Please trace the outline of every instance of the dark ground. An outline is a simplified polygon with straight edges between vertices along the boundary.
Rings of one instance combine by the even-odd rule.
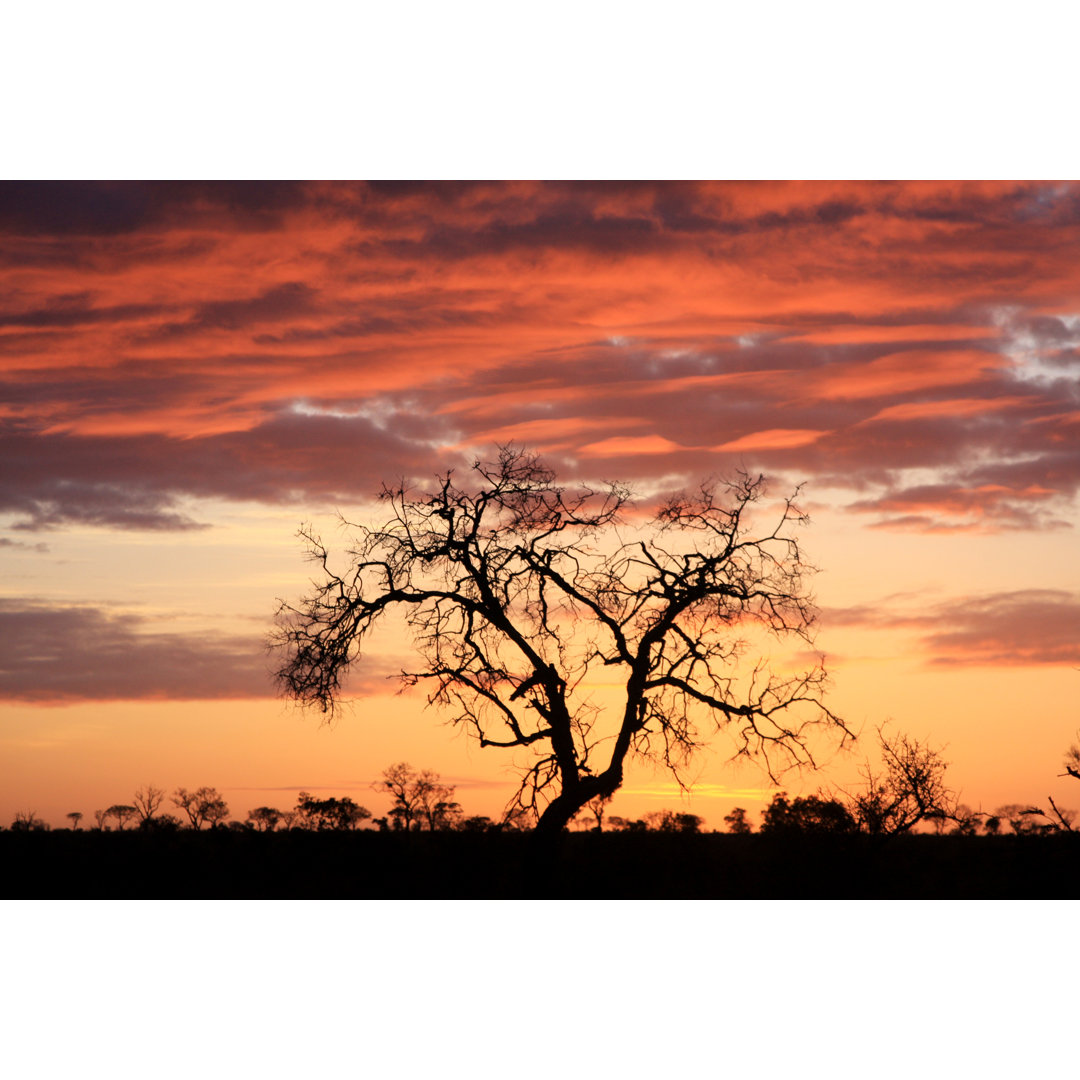
[[[160,834],[57,830],[50,832],[0,832],[0,856],[7,898],[38,899],[80,898],[187,899],[400,898],[718,899],[723,898],[821,899],[925,898],[929,899],[1070,898],[1080,896],[1080,834],[1021,837],[908,836],[879,841],[863,836],[766,836],[566,833],[545,846],[532,834],[393,833],[238,833],[225,830]]]

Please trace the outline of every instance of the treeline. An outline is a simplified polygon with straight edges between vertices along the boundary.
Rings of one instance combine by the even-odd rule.
[[[776,793],[762,816],[762,833],[867,834],[873,836],[903,835],[917,830],[962,836],[995,835],[1005,832],[1026,836],[1075,831],[1076,811],[1060,808],[1048,795],[1048,809],[1027,804],[1006,804],[990,812],[975,810],[959,801],[957,794],[946,785],[945,774],[948,767],[940,752],[906,735],[889,736],[879,728],[880,765],[864,765],[861,784],[853,790],[834,789],[792,798],[785,792]],[[730,832],[747,834],[753,830],[744,810],[737,807],[724,818]],[[1065,774],[1080,780],[1080,746],[1073,745],[1065,755]]]
[[[1048,797],[1048,809],[1025,804],[1005,804],[988,813],[962,804],[945,782],[946,763],[938,751],[905,735],[889,737],[879,730],[880,765],[862,769],[862,783],[854,790],[833,789],[795,798],[778,791],[760,817],[761,834],[865,834],[873,836],[901,835],[917,831],[964,836],[1010,834],[1028,836],[1075,831],[1076,812],[1060,808]],[[485,815],[467,815],[455,797],[456,789],[430,770],[418,771],[404,761],[386,768],[372,788],[391,798],[389,813],[380,818],[348,796],[319,798],[307,791],[299,792],[295,806],[285,809],[262,805],[247,812],[246,821],[231,821],[227,803],[215,787],[178,788],[169,799],[177,814],[164,810],[166,793],[150,784],[137,789],[130,801],[94,811],[92,831],[161,831],[224,829],[241,832],[376,830],[386,832],[521,832],[531,830],[537,817],[534,809],[514,804],[497,820]],[[569,824],[572,831],[680,834],[702,834],[706,823],[700,815],[664,809],[634,819],[608,814],[610,797],[590,800]],[[745,808],[737,807],[724,817],[725,831],[739,836],[755,832]],[[32,811],[17,812],[10,831],[48,831],[51,827]],[[1080,745],[1071,746],[1065,757],[1065,774],[1080,780]],[[78,832],[85,815],[76,810],[67,814],[71,830]]]

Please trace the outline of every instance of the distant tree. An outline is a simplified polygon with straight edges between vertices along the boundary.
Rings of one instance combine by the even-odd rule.
[[[483,815],[474,815],[462,819],[457,826],[460,831],[469,832],[486,832],[493,831],[495,824],[489,816]]]
[[[1001,817],[996,814],[987,815],[983,823],[984,830],[989,835],[996,835],[999,833],[1001,824]]]
[[[393,802],[388,816],[392,823],[392,829],[399,831],[410,831],[419,817],[420,790],[424,782],[408,763],[400,762],[388,767],[383,771],[382,780],[373,785],[378,790],[383,790],[390,794]]]
[[[733,834],[747,834],[752,832],[753,826],[747,819],[747,811],[743,808],[735,806],[729,814],[725,815],[723,819],[728,827],[727,831]]]
[[[1074,778],[1080,780],[1080,744],[1072,744],[1066,753],[1064,762],[1065,774]],[[1076,735],[1080,740],[1080,731]]]
[[[450,785],[435,784],[425,792],[421,800],[421,810],[422,820],[430,831],[440,831],[454,828],[464,815],[460,804],[453,799],[455,788]]]
[[[208,798],[203,805],[203,813],[206,823],[212,828],[221,825],[229,815],[228,805],[220,795],[214,792],[214,797]]]
[[[94,811],[94,815],[97,831],[103,831],[106,829],[105,822],[107,819],[107,811],[98,809]]]
[[[982,815],[965,804],[960,804],[955,807],[953,818],[956,825],[955,833],[959,835],[976,835],[982,824]]]
[[[997,817],[1008,823],[1012,832],[1017,835],[1036,835],[1051,830],[1037,819],[1043,815],[1039,809],[1028,804],[1007,804],[997,808],[994,813]]]
[[[250,810],[247,815],[247,819],[256,830],[261,832],[274,831],[282,819],[282,812],[272,807],[263,806]]]
[[[1040,831],[1073,832],[1077,814],[1071,810],[1059,808],[1052,797],[1048,795],[1048,802],[1051,808],[1049,812],[1033,807],[1028,809],[1025,813],[1042,817],[1044,822],[1040,825]],[[1069,747],[1064,760],[1065,774],[1080,780],[1080,745],[1075,744]]]
[[[191,828],[199,831],[204,824],[212,827],[227,818],[229,813],[228,806],[218,791],[212,787],[201,787],[192,793],[183,788],[178,788],[172,798],[173,803],[187,815]]]
[[[12,831],[26,832],[31,831],[47,831],[48,827],[46,823],[32,811],[16,811],[14,819],[10,827]]]
[[[587,802],[583,808],[591,814],[595,821],[594,830],[598,832],[603,831],[603,821],[605,812],[611,801],[612,796],[595,796]]]
[[[632,819],[621,816],[613,816],[608,817],[608,822],[611,829],[618,832],[630,832],[635,833],[649,831],[649,825],[645,820],[639,819]]]
[[[360,525],[344,571],[331,568],[329,551],[309,528],[301,532],[321,579],[299,606],[281,603],[276,644],[284,654],[276,677],[288,696],[331,713],[340,698],[343,679],[386,614],[399,612],[412,635],[419,665],[400,674],[404,684],[429,686],[429,704],[452,709],[451,720],[476,736],[481,746],[526,750],[536,756],[524,771],[516,802],[535,811],[541,832],[560,832],[592,797],[613,795],[623,781],[625,761],[635,757],[663,764],[678,776],[710,730],[732,730],[738,754],[759,758],[770,771],[796,763],[813,764],[805,738],[810,726],[821,723],[846,739],[847,727],[821,702],[827,679],[821,663],[804,672],[772,674],[765,660],[743,666],[750,630],[801,645],[811,642],[816,614],[807,585],[813,569],[803,558],[795,530],[808,520],[791,498],[783,499],[764,525],[754,512],[766,496],[765,478],[742,475],[726,485],[709,483],[666,500],[652,519],[633,524],[634,536],[619,535],[633,504],[625,485],[567,491],[535,455],[507,445],[493,462],[477,462],[464,485],[447,472],[429,492],[413,492],[404,481],[381,492],[390,520],[378,526]],[[589,695],[590,672],[619,682],[621,702],[607,723]],[[415,809],[402,800],[394,815],[401,828],[411,828]]]
[[[136,807],[128,804],[114,804],[104,812],[106,817],[116,820],[118,831],[123,831],[125,824],[137,818],[138,814]]]
[[[372,816],[368,809],[357,804],[349,798],[334,798],[318,799],[306,792],[300,792],[296,809],[298,818],[304,827],[321,831],[332,830],[350,830],[358,828],[360,823]]]
[[[689,813],[672,811],[667,809],[650,812],[644,815],[644,820],[650,830],[669,833],[699,833],[704,822],[699,815]]]
[[[1020,829],[1010,820],[1014,832],[1025,834],[1035,832],[1043,833],[1052,832],[1073,832],[1076,815],[1075,811],[1059,808],[1052,797],[1048,796],[1049,804],[1052,809],[1048,812],[1038,807],[1029,807],[1019,810],[1019,816],[1024,821]]]
[[[813,833],[850,833],[858,830],[856,819],[844,804],[836,799],[820,795],[789,798],[786,792],[777,792],[764,812],[761,828],[762,833],[806,832]]]
[[[1076,811],[1068,809],[1059,808],[1050,795],[1048,801],[1051,808],[1051,813],[1043,813],[1043,816],[1053,823],[1058,831],[1073,832],[1076,819]]]
[[[133,801],[139,820],[140,826],[147,826],[152,820],[163,803],[165,796],[164,790],[156,788],[152,785],[148,784],[136,791],[133,797]]]
[[[80,823],[84,816],[82,812],[75,811],[77,812],[69,812],[66,816],[72,823],[72,829],[78,831]]]
[[[454,799],[455,787],[441,783],[439,775],[429,770],[419,772],[407,763],[401,762],[384,769],[382,780],[375,785],[376,790],[383,790],[391,795],[393,803],[388,815],[395,830],[406,831],[426,827],[433,831],[452,827],[461,816],[461,807]]]
[[[497,825],[497,830],[505,832],[525,832],[534,829],[536,822],[536,817],[534,809],[517,805],[511,805],[504,812]]]
[[[923,821],[954,819],[956,809],[956,796],[943,782],[947,765],[940,752],[904,734],[889,737],[882,728],[877,731],[882,765],[876,769],[868,761],[864,767],[862,788],[847,795],[845,801],[860,829],[873,835],[906,833]]]

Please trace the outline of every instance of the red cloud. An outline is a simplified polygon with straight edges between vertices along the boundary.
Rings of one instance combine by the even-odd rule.
[[[1080,345],[1074,298],[1080,294],[1080,195],[1074,188],[1033,183],[489,184],[397,185],[6,185],[0,196],[0,504],[25,524],[56,527],[79,520],[129,527],[190,527],[176,500],[207,495],[276,501],[367,492],[382,475],[426,474],[468,449],[506,440],[534,442],[563,458],[568,473],[596,462],[642,480],[756,467],[849,488],[880,523],[931,528],[1040,527],[1058,520],[1080,483],[1074,383]]]

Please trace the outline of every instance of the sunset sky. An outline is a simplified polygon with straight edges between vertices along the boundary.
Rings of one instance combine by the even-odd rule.
[[[299,790],[352,797],[381,815],[389,806],[370,786],[384,767],[401,760],[442,773],[467,812],[497,815],[516,787],[513,755],[476,746],[388,679],[404,645],[392,640],[355,674],[352,706],[330,727],[278,699],[264,645],[279,598],[298,600],[310,577],[295,530],[310,521],[332,548],[345,544],[334,514],[364,520],[380,483],[464,467],[510,440],[540,451],[564,481],[629,480],[644,497],[742,468],[767,473],[780,494],[801,483],[821,619],[817,641],[834,679],[828,704],[865,738],[852,754],[821,741],[822,771],[785,778],[792,793],[851,783],[880,723],[945,748],[950,783],[974,809],[1015,802],[1080,807],[1080,784],[1057,774],[1080,725],[1080,572],[1076,555],[1080,474],[1080,185],[1064,183],[892,183],[88,184],[0,183],[0,824],[29,809],[53,823],[130,799],[137,786],[217,786],[239,820],[255,805],[293,806]],[[755,768],[728,765],[732,745],[721,735],[697,762],[689,800],[663,772],[633,768],[610,811],[630,817],[663,807],[693,810],[715,828],[735,804],[758,813],[776,788]]]

